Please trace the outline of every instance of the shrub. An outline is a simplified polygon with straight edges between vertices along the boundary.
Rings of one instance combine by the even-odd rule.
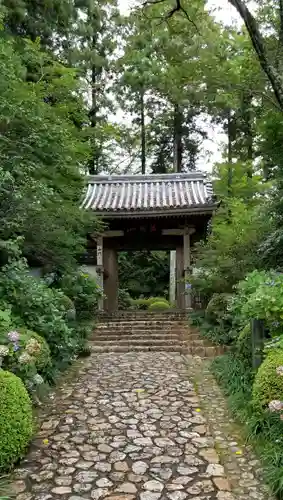
[[[66,310],[62,303],[63,294],[61,291],[49,288],[43,280],[34,278],[29,274],[27,266],[24,260],[21,260],[10,263],[3,267],[0,273],[0,296],[11,304],[12,314],[21,318],[23,324],[29,329],[38,333],[44,337],[50,348],[53,362],[62,369],[72,360],[78,347],[78,337],[76,331],[68,326],[65,320]]]
[[[213,322],[224,326],[226,322],[230,325],[232,324],[232,318],[231,314],[229,310],[229,306],[231,302],[232,295],[227,293],[218,293],[213,295],[208,304],[206,310],[206,318]]]
[[[270,352],[259,368],[254,380],[253,389],[253,405],[256,407],[265,408],[273,400],[283,400],[283,378],[282,374],[277,372],[278,367],[283,367],[283,349],[277,349]]]
[[[165,310],[170,308],[170,306],[168,302],[162,301],[158,301],[151,304],[148,309],[151,311],[156,310]]]
[[[150,297],[151,298],[147,299],[147,303],[149,308],[153,303],[158,302],[168,302],[166,298],[164,297]]]
[[[12,373],[0,369],[0,433],[1,437],[0,444],[0,470],[6,470],[19,460],[24,453],[33,433],[33,426],[32,407],[30,399],[26,390],[21,380]]]
[[[59,287],[73,302],[79,319],[89,319],[93,318],[98,308],[98,301],[101,296],[101,290],[95,279],[87,273],[81,271],[77,271],[72,273],[64,275],[59,282]]]
[[[245,360],[250,363],[251,363],[252,355],[252,349],[251,328],[250,323],[248,323],[240,332],[236,342],[236,351],[238,355],[241,359]]]
[[[62,293],[62,295],[60,299],[60,304],[62,305],[66,312],[64,316],[68,322],[70,320],[75,320],[76,316],[76,311],[74,302],[66,295]]]
[[[5,334],[5,342],[0,347],[0,366],[6,370],[8,370],[21,378],[29,392],[33,397],[40,394],[44,385],[44,380],[38,372],[39,370],[46,378],[46,370],[48,372],[51,362],[50,351],[48,345],[44,339],[34,332],[25,329],[17,331],[13,330]]]
[[[128,291],[124,289],[120,289],[119,287],[118,292],[118,309],[121,310],[125,310],[131,308],[132,304],[132,300]]]
[[[35,350],[33,356],[35,360],[35,365],[38,371],[44,371],[44,368],[51,364],[51,355],[49,346],[45,339],[37,333],[27,329],[21,328],[19,329],[20,335],[19,345],[23,346],[28,351],[29,344],[33,339],[36,340],[40,347],[38,350]]]

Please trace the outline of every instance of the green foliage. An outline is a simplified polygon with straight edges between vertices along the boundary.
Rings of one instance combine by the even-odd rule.
[[[37,42],[33,43],[27,42],[25,46],[25,58],[30,59],[40,68],[41,73],[35,82],[26,82],[26,69],[13,41],[8,38],[0,38],[0,57],[1,79],[0,92],[1,100],[0,121],[1,125],[0,146],[0,190],[2,221],[0,232],[0,239],[6,240],[21,235],[20,245],[26,255],[49,270],[64,269],[75,265],[77,257],[83,253],[88,229],[91,223],[89,214],[81,210],[79,205],[84,183],[79,167],[87,158],[88,149],[78,129],[72,121],[72,101],[74,94],[83,109],[78,87],[78,81],[74,72],[50,61],[46,61]],[[56,96],[53,105],[49,105],[48,96]],[[57,79],[49,76],[57,71]]]
[[[283,478],[282,474],[283,458],[282,446],[283,442],[283,423],[277,414],[259,410],[257,410],[251,402],[253,382],[254,375],[251,370],[250,366],[231,353],[214,359],[211,368],[215,376],[226,396],[228,396],[228,405],[234,416],[242,425],[242,428],[247,438],[251,443],[262,462],[264,479],[267,481],[278,499],[282,500],[283,496],[282,483]]]
[[[131,299],[131,304],[132,308],[140,310],[144,310],[148,309],[148,299],[142,298],[138,299]]]
[[[170,309],[170,304],[166,301],[158,301],[151,303],[148,308],[149,311],[162,310]]]
[[[214,293],[231,293],[235,284],[242,279],[259,264],[259,258],[257,254],[257,248],[268,228],[267,222],[265,216],[262,211],[258,206],[252,207],[239,200],[233,199],[228,202],[225,208],[220,209],[212,222],[212,228],[211,233],[207,242],[198,244],[195,251],[196,259],[196,269],[192,278],[192,286],[203,295],[208,298]]]
[[[231,326],[232,320],[231,314],[229,310],[232,298],[232,294],[223,293],[219,293],[213,295],[208,304],[206,308],[206,315],[207,319],[224,327],[225,329],[226,323]]]
[[[101,291],[95,279],[87,273],[80,271],[65,274],[59,282],[58,284],[61,290],[72,300],[76,310],[78,319],[93,319],[97,310],[99,297],[101,297]]]
[[[128,291],[120,288],[118,290],[118,309],[123,310],[125,310],[130,309],[133,304],[132,305],[132,300]]]
[[[147,300],[148,307],[150,307],[153,303],[160,302],[168,302],[165,297],[159,296],[161,297],[151,297],[148,299]]]
[[[236,346],[236,352],[239,357],[250,365],[251,365],[252,359],[252,349],[251,328],[250,323],[248,323],[239,333],[237,338],[235,348]]]
[[[24,325],[29,329],[38,333],[44,337],[49,345],[53,361],[56,365],[65,366],[69,363],[75,354],[78,344],[78,340],[76,332],[68,326],[65,320],[66,310],[62,304],[62,292],[58,290],[48,288],[44,281],[32,277],[29,273],[25,262],[18,261],[5,265],[0,272],[0,296],[11,304],[12,313],[21,318]]]
[[[33,421],[31,401],[21,380],[13,374],[0,369],[0,398],[1,402],[0,409],[0,431],[1,435],[0,450],[0,470],[6,470],[12,466],[24,453],[28,445],[33,433]]]
[[[283,376],[277,373],[277,368],[283,366],[283,349],[276,349],[268,354],[268,355],[259,368],[254,380],[253,391],[253,403],[255,407],[264,408],[273,400],[283,400]]]
[[[152,295],[157,296],[168,296],[169,276],[169,252],[155,251],[151,252],[144,250],[143,251],[131,252],[123,252],[119,253],[119,277],[120,287],[127,290],[132,298],[149,297]]]
[[[45,339],[40,335],[33,331],[23,328],[18,329],[20,334],[19,345],[27,351],[31,353],[35,360],[35,366],[37,370],[44,375],[45,370],[51,363],[51,355],[49,346]],[[38,344],[32,352],[32,343],[30,343],[30,340],[36,340]],[[30,349],[28,348],[30,344]]]

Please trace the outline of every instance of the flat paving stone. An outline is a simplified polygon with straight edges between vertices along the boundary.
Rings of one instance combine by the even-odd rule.
[[[209,390],[200,392],[200,397],[195,390],[195,376],[203,370],[202,365],[196,359],[169,352],[132,352],[126,353],[95,353],[85,360],[77,362],[65,379],[39,411],[39,431],[27,456],[15,471],[13,484],[16,500],[84,500],[88,499],[129,500],[178,500],[193,499],[224,500],[250,498],[261,500],[271,500],[272,496],[257,475],[260,466],[254,457],[245,460],[245,453],[236,460],[222,460],[220,450],[237,446],[237,437],[224,432],[226,423],[219,420],[219,415],[228,420],[224,402],[217,399],[218,421],[206,408],[209,404]],[[214,380],[209,381],[215,392]]]

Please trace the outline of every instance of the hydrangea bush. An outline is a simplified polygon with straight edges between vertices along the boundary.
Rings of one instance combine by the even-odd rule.
[[[30,393],[38,393],[38,387],[44,383],[44,379],[38,372],[38,361],[40,359],[39,366],[43,366],[42,356],[47,353],[43,352],[46,347],[44,341],[40,342],[37,338],[23,334],[17,331],[9,331],[6,336],[6,344],[0,345],[0,367],[12,372],[21,378]],[[50,362],[47,355],[46,364]]]
[[[50,348],[53,366],[60,369],[66,367],[75,357],[80,344],[78,335],[75,329],[70,327],[66,318],[69,305],[66,305],[65,296],[62,291],[50,288],[47,285],[44,281],[33,277],[29,274],[27,265],[24,260],[20,260],[11,262],[2,268],[0,274],[0,296],[11,305],[12,314],[21,318],[22,324],[29,329],[38,333],[45,338]]]

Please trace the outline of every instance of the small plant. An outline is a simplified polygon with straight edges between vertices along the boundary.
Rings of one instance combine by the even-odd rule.
[[[154,302],[150,305],[148,309],[151,311],[158,310],[165,310],[170,309],[170,304],[164,300],[165,301],[160,301]]]
[[[0,470],[7,470],[22,457],[33,435],[33,424],[32,407],[30,399],[22,381],[18,377],[11,373],[0,369],[0,433],[1,437],[0,444]]]

